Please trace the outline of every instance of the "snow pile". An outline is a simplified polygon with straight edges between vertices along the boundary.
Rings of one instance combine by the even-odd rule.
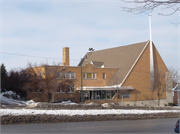
[[[19,100],[21,99],[20,96],[15,93],[16,92],[10,91],[9,91],[2,92],[2,95],[8,97],[6,98],[15,99],[15,98]]]
[[[26,106],[31,107],[35,107],[39,104],[37,103],[36,103],[32,100],[25,102]]]
[[[103,107],[109,107],[109,104],[107,103],[102,104]]]
[[[115,104],[113,103],[103,103],[101,106],[105,108],[108,108],[112,106],[113,105]]]
[[[13,99],[13,96],[17,95],[13,92],[11,91],[7,91],[5,92],[1,94],[0,93],[0,98],[1,104],[12,105],[24,106],[33,107],[37,106],[37,102],[36,104],[33,100],[27,101],[17,100]],[[19,100],[20,98],[20,96],[16,96],[18,97]]]
[[[0,93],[0,97],[1,103],[2,103],[10,105],[16,105],[21,104],[21,101],[12,99],[13,98],[8,98],[4,96],[1,94]]]
[[[62,101],[61,105],[62,104],[66,104],[67,105],[68,104],[73,105],[77,105],[77,103],[72,102],[69,100],[67,101]]]
[[[92,102],[88,103],[85,105],[98,105],[96,103]]]
[[[180,112],[180,110],[134,110],[136,109],[132,110],[101,110],[43,110],[27,109],[0,109],[0,116],[7,115],[12,115],[16,116],[21,115],[35,115],[39,114],[56,115],[67,115],[71,116],[76,115],[104,115],[111,114],[109,115],[115,114],[119,115],[124,114],[146,114],[159,113],[176,112],[174,113]]]

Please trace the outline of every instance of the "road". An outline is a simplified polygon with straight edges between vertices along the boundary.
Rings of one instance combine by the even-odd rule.
[[[136,120],[132,120],[112,121],[104,121],[84,122],[62,123],[38,124],[23,124],[5,125],[1,125],[1,134],[4,133],[9,133],[7,134],[14,133],[34,133],[38,134],[47,133],[170,133],[170,134],[174,133],[174,128],[175,124],[178,119],[176,118],[168,118],[166,119],[156,119]]]

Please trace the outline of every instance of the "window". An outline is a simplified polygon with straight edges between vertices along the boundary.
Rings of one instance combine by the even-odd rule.
[[[71,74],[68,72],[67,72],[65,76],[66,79],[70,79]]]
[[[30,93],[32,93],[32,89],[30,87]]]
[[[69,104],[70,102],[71,104],[71,98],[67,98]]]
[[[60,102],[60,98],[58,98],[57,97],[56,102]]]
[[[67,101],[67,99],[66,98],[62,98],[62,101]]]
[[[37,91],[37,89],[35,89],[34,93],[38,92]]]
[[[61,79],[65,78],[65,72],[61,72],[60,71],[59,76]]]
[[[59,74],[61,79],[65,78],[66,79],[74,79],[75,77],[75,73],[73,72],[60,72]]]
[[[130,94],[128,93],[122,93],[121,96],[121,98],[125,99],[126,98],[130,98]]]
[[[103,79],[106,79],[106,73],[103,73]]]
[[[56,72],[56,77],[59,77],[60,76],[60,72]]]
[[[107,99],[111,99],[110,98],[111,91],[106,91],[106,92]]]
[[[75,85],[68,85],[69,92],[75,92]]]
[[[71,79],[74,79],[75,77],[75,73],[73,72],[71,72]]]
[[[40,88],[39,93],[42,94],[42,89],[41,90]]]
[[[75,102],[75,98],[71,98],[71,101],[74,102]]]
[[[73,72],[66,72],[65,74],[65,78],[68,79],[74,79],[75,77],[75,73]]]
[[[83,79],[96,79],[96,73],[84,73],[83,77],[85,78]]]
[[[56,91],[56,93],[65,93],[61,90],[63,89],[62,85],[59,85]]]

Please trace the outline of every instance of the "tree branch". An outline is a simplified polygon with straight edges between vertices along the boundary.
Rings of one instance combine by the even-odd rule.
[[[135,5],[135,7],[122,7],[123,10],[127,12],[133,13],[137,13],[137,14],[149,11],[150,12],[151,12],[156,8],[162,6],[166,7],[163,9],[169,9],[173,10],[168,14],[160,13],[157,14],[161,15],[168,16],[173,14],[179,11],[180,11],[180,0],[172,0],[162,1],[158,0],[160,1],[154,0],[121,0],[122,2],[127,3],[134,3]]]

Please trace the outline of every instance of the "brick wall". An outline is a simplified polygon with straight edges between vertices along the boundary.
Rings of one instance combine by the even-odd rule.
[[[136,101],[151,100],[158,99],[156,91],[152,92],[150,78],[150,50],[149,44],[146,49],[144,51],[136,64],[126,80],[123,85],[124,86],[131,86],[135,88],[135,90],[131,91],[129,91],[131,97],[129,99],[125,99],[122,101]],[[168,70],[158,52],[154,46],[154,67],[155,69],[163,71],[164,75]],[[162,98],[160,99],[165,99],[166,97],[166,92],[164,92]]]
[[[114,75],[117,70],[117,68],[97,68],[95,67],[91,64],[87,64],[87,65],[82,67],[82,72],[85,73],[96,73],[96,79],[83,79],[83,86],[94,86],[101,87],[106,86],[109,82],[110,80]],[[75,88],[81,87],[81,67],[64,66],[60,66],[59,68],[58,66],[58,71],[62,72],[62,69],[65,72],[74,72],[75,74],[75,84],[74,82]],[[73,93],[55,93],[54,97],[54,101],[58,100],[62,101],[62,99],[70,99],[76,101],[74,102],[79,102],[79,93],[80,92],[76,91]],[[37,90],[37,93],[34,93],[34,90],[33,92],[28,94],[28,99],[30,99],[34,98],[34,99],[39,101],[39,100],[44,102],[45,100],[47,103],[47,98],[45,94],[42,92],[40,95],[39,90]],[[107,74],[106,75],[106,79],[103,79],[103,73]],[[53,68],[55,69],[57,67],[50,66],[53,70]],[[43,67],[39,67],[40,69],[38,70],[43,70]]]

